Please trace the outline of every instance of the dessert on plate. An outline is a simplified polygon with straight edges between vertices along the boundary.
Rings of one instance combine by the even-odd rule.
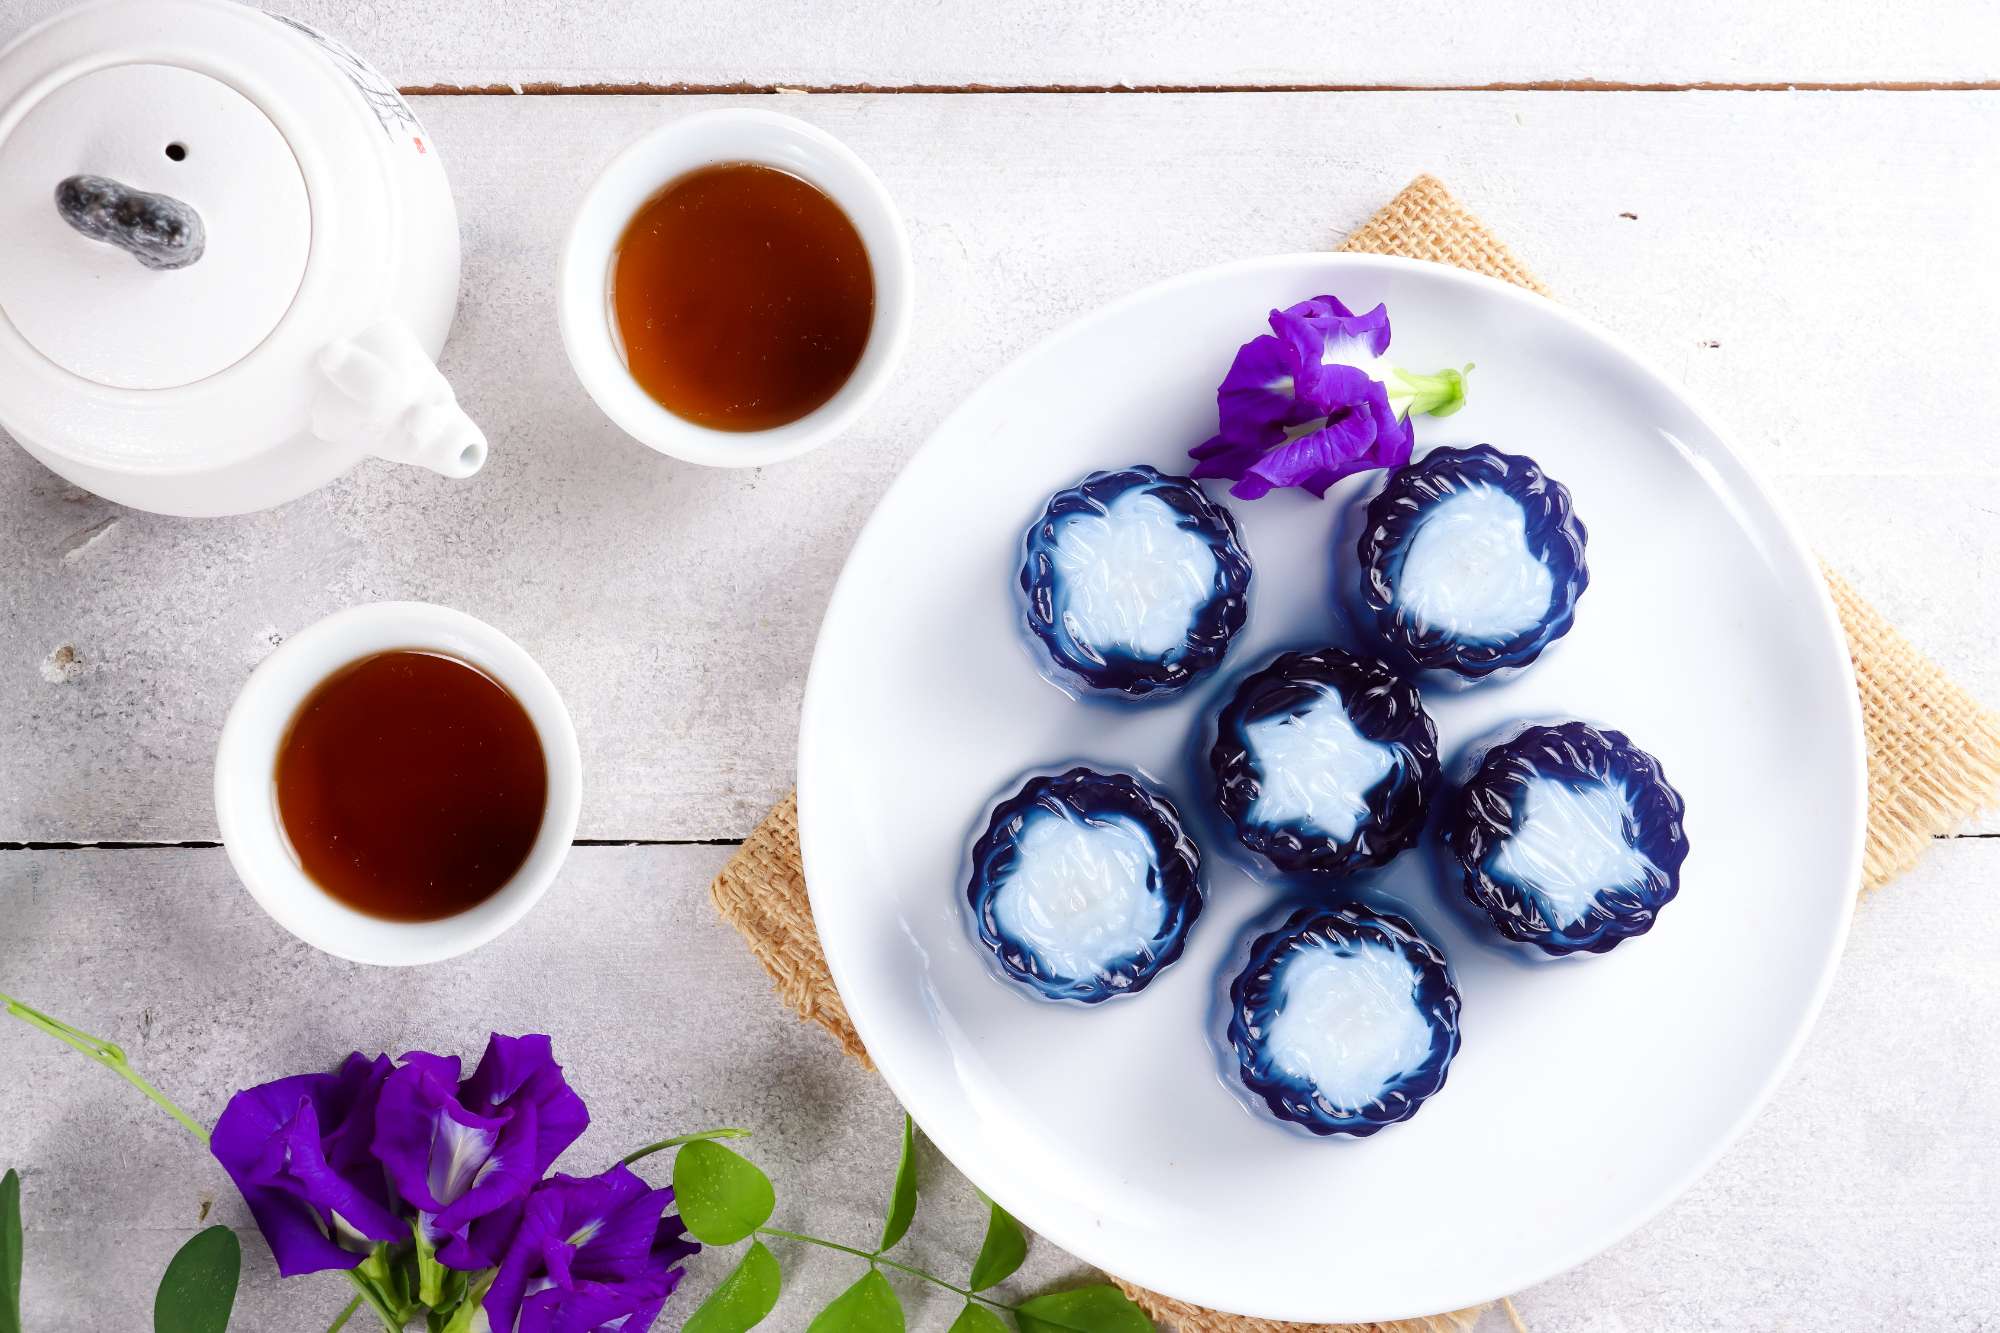
[[[1120,471],[1095,473],[1054,494],[1024,536],[1018,581],[1026,623],[1048,676],[1066,688],[1104,697],[1132,699],[1171,696],[1219,665],[1245,621],[1252,568],[1232,515],[1192,480],[1136,465]]]
[[[1179,814],[1166,796],[1133,775],[1078,766],[1056,775],[1031,775],[1015,793],[999,802],[973,845],[965,898],[973,931],[1006,979],[1043,998],[1088,1004],[1139,991],[1178,957],[1202,906],[1199,851],[1183,829]]]
[[[1315,1134],[1365,1136],[1410,1117],[1442,1087],[1459,1043],[1459,995],[1442,952],[1402,917],[1356,906],[1307,906],[1249,944],[1247,964],[1230,984],[1226,1034],[1238,1091],[1252,1108]]]
[[[1524,668],[1571,629],[1578,600],[1588,584],[1584,527],[1574,514],[1569,491],[1528,458],[1481,445],[1466,448],[1437,448],[1395,471],[1366,507],[1358,549],[1360,568],[1356,593],[1360,621],[1394,659],[1466,684]]]
[[[1535,945],[1551,955],[1608,951],[1622,940],[1646,932],[1678,891],[1680,870],[1689,851],[1682,798],[1666,779],[1657,760],[1620,733],[1569,720],[1556,725],[1530,725],[1484,751],[1467,783],[1454,794],[1444,815],[1443,838],[1463,877],[1464,892],[1508,939]]]
[[[1209,759],[1217,800],[1242,842],[1282,872],[1340,876],[1386,863],[1417,840],[1439,772],[1436,729],[1415,688],[1381,661],[1330,647],[1284,654],[1243,681],[1219,713]]]

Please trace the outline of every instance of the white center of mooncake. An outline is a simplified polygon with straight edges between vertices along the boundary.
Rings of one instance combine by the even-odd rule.
[[[1030,816],[1018,841],[1014,866],[995,892],[991,905],[995,923],[1007,938],[1031,950],[1057,975],[1075,980],[1091,977],[1130,957],[1156,937],[1166,919],[1166,900],[1154,889],[1155,855],[1151,839],[1130,821],[1116,816],[1087,823],[1042,812]]]
[[[1247,814],[1249,823],[1264,827],[1304,827],[1341,843],[1350,840],[1368,814],[1367,793],[1400,764],[1398,747],[1366,738],[1355,728],[1337,691],[1320,684],[1320,700],[1304,712],[1267,718],[1247,725],[1245,734],[1250,760],[1259,777],[1259,793]]]
[[[1198,612],[1212,597],[1217,568],[1215,556],[1206,539],[1182,527],[1183,515],[1154,495],[1130,490],[1112,501],[1103,515],[1083,514],[1067,517],[1056,534],[1053,556],[1060,616],[1073,640],[1101,651],[1114,649],[1141,658],[1162,658],[1185,643]]]
[[[1395,581],[1395,602],[1416,625],[1468,641],[1504,641],[1537,628],[1550,608],[1553,592],[1552,574],[1527,546],[1526,515],[1513,497],[1492,486],[1473,486],[1432,506],[1421,520]]]
[[[1603,891],[1642,884],[1652,868],[1651,861],[1629,843],[1625,830],[1630,808],[1622,790],[1601,780],[1577,784],[1553,778],[1537,777],[1529,779],[1513,831],[1488,860],[1488,872],[1534,895],[1553,924],[1563,929],[1582,919]]]
[[[1265,1042],[1271,1059],[1286,1075],[1308,1081],[1326,1101],[1343,1110],[1357,1110],[1377,1100],[1390,1084],[1420,1064],[1431,1050],[1432,1030],[1415,997],[1419,976],[1409,960],[1385,944],[1361,943],[1348,948],[1322,947],[1293,954],[1279,979],[1279,1003]]]

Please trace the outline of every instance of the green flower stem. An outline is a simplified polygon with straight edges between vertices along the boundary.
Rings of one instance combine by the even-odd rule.
[[[53,1036],[123,1077],[174,1118],[206,1146],[211,1138],[209,1132],[132,1068],[121,1048],[42,1013],[0,991],[0,1001],[7,1013]]]
[[[731,1127],[720,1127],[702,1131],[670,1137],[638,1149],[620,1160],[621,1165],[629,1166],[651,1155],[697,1141],[751,1137],[751,1130]]]
[[[345,1274],[358,1291],[356,1303],[366,1303],[381,1321],[388,1333],[402,1333],[407,1320],[397,1318],[396,1312],[391,1309],[383,1295],[373,1285],[356,1270],[347,1270]],[[342,1317],[342,1323],[347,1317],[345,1312]],[[355,1307],[350,1304],[349,1314]]]
[[[1465,404],[1465,375],[1474,368],[1469,364],[1461,370],[1447,368],[1430,375],[1418,374],[1392,367],[1382,380],[1393,412],[1399,417],[1421,414],[1444,418],[1459,411]]]
[[[351,1317],[361,1305],[364,1298],[358,1293],[337,1316],[329,1327],[326,1333],[339,1333],[347,1324]]]
[[[867,1261],[873,1265],[890,1268],[952,1292],[966,1299],[1011,1312],[1019,1308],[949,1282],[921,1269],[864,1250],[810,1235],[776,1228],[758,1227],[756,1234],[804,1243],[850,1255]]]

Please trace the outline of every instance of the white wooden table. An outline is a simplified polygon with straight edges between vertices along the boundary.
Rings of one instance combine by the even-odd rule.
[[[593,1162],[663,1133],[720,1122],[755,1125],[786,1225],[866,1239],[892,1170],[898,1109],[882,1086],[782,1010],[703,892],[715,869],[791,780],[796,710],[819,614],[848,545],[895,470],[958,398],[1009,357],[1072,316],[1152,280],[1235,256],[1329,246],[1420,169],[1438,173],[1570,302],[1633,340],[1719,411],[1822,553],[1969,687],[1999,700],[1999,263],[2000,16],[1983,0],[1496,4],[1022,0],[944,5],[933,0],[393,5],[303,0],[296,13],[347,38],[410,88],[453,175],[465,227],[465,297],[444,367],[495,445],[485,472],[463,484],[376,464],[273,514],[199,523],[141,515],[76,492],[11,447],[0,460],[0,986],[115,1040],[196,1115],[211,1119],[235,1087],[366,1050],[475,1049],[487,1028],[549,1031],[597,1121],[574,1158]],[[1987,816],[1861,908],[1832,998],[1798,1066],[1750,1131],[1694,1191],[1606,1255],[1517,1298],[1534,1330],[2000,1328],[2000,1037],[2000,821]],[[473,958],[409,973],[346,966],[294,942],[251,905],[216,847],[208,769],[224,710],[252,666],[283,636],[340,607],[390,596],[449,602],[508,630],[546,665],[577,716],[588,777],[580,844],[546,908]],[[920,281],[916,338],[895,386],[850,439],[804,460],[748,474],[681,467],[625,439],[590,406],[561,356],[551,297],[556,243],[581,186],[619,146],[657,123],[772,88],[875,165],[909,218]],[[22,1169],[29,1231],[27,1316],[34,1333],[145,1327],[156,1275],[204,1214],[249,1226],[225,1179],[173,1124],[84,1060],[17,1025],[0,1028],[0,1164]],[[260,1245],[248,1244],[239,1330],[320,1328],[345,1299],[333,1278],[279,1283]],[[970,1261],[981,1222],[969,1189],[933,1157],[912,1244],[947,1267]],[[854,1273],[821,1253],[781,1252],[794,1286],[772,1327],[793,1330]],[[56,7],[55,0],[0,0],[0,38]],[[1040,1246],[1024,1287],[1074,1270]],[[912,1288],[913,1329],[949,1321]]]

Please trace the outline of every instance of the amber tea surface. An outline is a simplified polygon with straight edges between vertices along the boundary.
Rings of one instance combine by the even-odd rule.
[[[859,233],[842,209],[818,188],[786,172],[753,163],[727,163],[701,169],[675,181],[641,208],[626,230],[612,264],[611,303],[627,366],[641,387],[664,407],[697,424],[730,432],[763,430],[793,422],[827,402],[852,375],[865,349],[873,322],[875,290],[871,264]]]
[[[541,740],[524,707],[505,687],[475,667],[453,657],[423,651],[390,651],[348,664],[319,685],[300,706],[279,748],[275,774],[276,801],[284,831],[305,873],[333,897],[362,912],[392,920],[427,921],[454,915],[488,899],[511,879],[526,860],[542,825],[549,778]]]

